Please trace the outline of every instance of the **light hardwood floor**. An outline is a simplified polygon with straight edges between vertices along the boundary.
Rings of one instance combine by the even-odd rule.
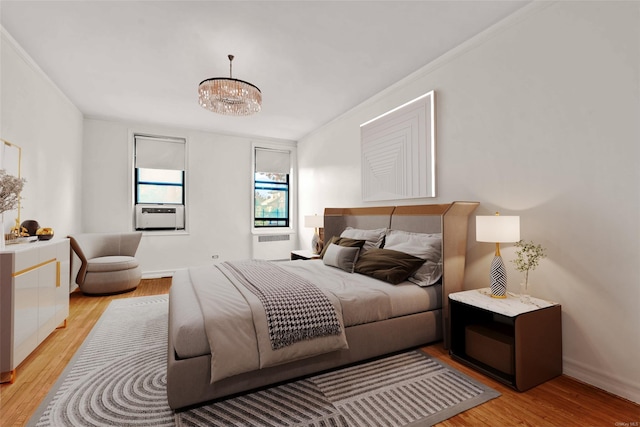
[[[440,343],[423,348],[426,352],[470,376],[499,391],[502,395],[498,398],[453,417],[438,425],[442,427],[465,426],[583,426],[640,427],[640,406],[565,376],[559,377],[523,393],[519,393],[452,360]],[[28,421],[112,299],[162,294],[167,293],[170,286],[170,279],[143,280],[135,291],[121,295],[100,297],[87,297],[78,292],[72,293],[70,299],[70,313],[66,328],[58,329],[35,350],[18,368],[15,384],[1,384],[0,389],[0,426],[22,426]]]

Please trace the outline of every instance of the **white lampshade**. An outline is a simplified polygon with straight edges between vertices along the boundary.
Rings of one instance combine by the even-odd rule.
[[[482,242],[503,243],[516,242],[520,240],[520,220],[519,216],[508,216],[495,215],[491,216],[476,216],[476,241]]]
[[[310,215],[304,217],[304,224],[305,228],[323,228],[324,226],[324,216],[320,215]]]

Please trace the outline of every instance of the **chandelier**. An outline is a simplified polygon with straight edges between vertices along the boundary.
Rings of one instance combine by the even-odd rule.
[[[250,115],[261,111],[262,97],[260,89],[256,86],[245,81],[232,78],[232,62],[235,55],[228,55],[230,63],[230,74],[229,78],[217,77],[204,80],[199,85],[198,92],[199,104],[203,107],[213,112],[226,115],[243,116]]]

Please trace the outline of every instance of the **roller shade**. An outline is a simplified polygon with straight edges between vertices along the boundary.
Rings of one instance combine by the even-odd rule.
[[[288,174],[291,168],[290,161],[290,151],[285,151],[262,149],[256,148],[255,153],[255,172],[264,172]]]
[[[163,169],[168,170],[185,170],[185,140],[159,138],[143,136],[135,136],[135,168]]]

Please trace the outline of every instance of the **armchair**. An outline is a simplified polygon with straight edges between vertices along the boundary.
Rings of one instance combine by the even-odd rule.
[[[142,276],[142,271],[135,254],[142,236],[142,232],[126,232],[124,233],[90,233],[70,235],[70,245],[81,261],[81,265],[76,278],[76,282],[84,294],[97,295],[103,295],[119,293],[134,290],[138,285]]]

